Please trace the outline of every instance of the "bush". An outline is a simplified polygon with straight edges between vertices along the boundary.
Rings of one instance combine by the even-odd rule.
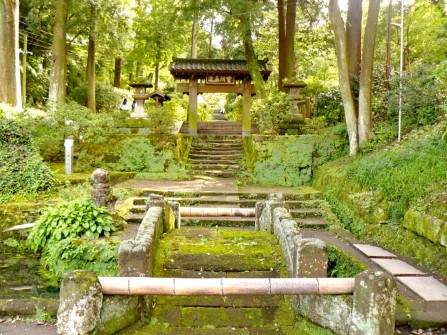
[[[108,84],[101,83],[97,82],[95,87],[96,109],[99,112],[112,112],[118,110],[122,101],[121,96],[115,91],[114,87]],[[87,106],[87,83],[85,83],[73,89],[69,97],[81,105]]]
[[[255,100],[252,107],[252,115],[254,119],[259,127],[261,132],[276,134],[278,133],[281,122],[291,117],[294,113],[293,100],[290,95],[276,90],[272,90],[269,95],[266,101],[263,101],[259,99]]]
[[[338,123],[342,120],[342,116],[344,112],[343,104],[340,91],[337,89],[332,89],[318,95],[317,102],[315,108],[314,116],[323,117],[326,122],[330,125],[334,125]]]
[[[0,189],[1,191],[0,200],[6,200],[15,194],[24,195],[35,194],[40,191],[50,188],[55,182],[54,176],[48,166],[43,162],[41,157],[32,142],[28,130],[14,120],[10,119],[0,118]]]
[[[130,138],[121,142],[116,154],[119,158],[118,162],[108,164],[116,171],[138,172],[157,173],[161,173],[175,170],[175,167],[180,168],[175,160],[173,152],[169,150],[157,150],[149,139],[145,138]]]
[[[76,238],[95,239],[101,236],[109,237],[111,233],[122,227],[120,222],[115,222],[106,207],[98,207],[88,199],[78,199],[58,205],[52,208],[47,208],[41,215],[32,229],[28,237],[28,241],[32,249],[36,252],[44,249],[47,245],[55,243],[62,240]]]

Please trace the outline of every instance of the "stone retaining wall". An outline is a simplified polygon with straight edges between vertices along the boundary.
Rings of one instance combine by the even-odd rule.
[[[324,296],[310,295],[293,296],[292,301],[295,311],[313,322],[331,330],[337,334],[362,335],[389,335],[394,334],[395,321],[396,291],[396,284],[393,277],[382,272],[365,271],[356,276],[353,295]],[[302,238],[297,224],[286,207],[282,194],[271,194],[265,202],[257,202],[256,207],[256,229],[270,231],[276,235],[280,244],[290,277],[319,278],[326,277],[328,258],[325,243],[318,239],[310,239]]]
[[[88,271],[80,270],[69,273],[65,276],[61,286],[60,303],[57,322],[58,334],[69,335],[97,334],[110,335],[136,323],[146,316],[150,311],[151,297],[125,296],[103,296],[100,284],[96,275]],[[134,276],[139,277],[151,277],[155,260],[155,255],[160,237],[165,232],[179,225],[178,204],[166,202],[162,196],[152,195],[147,203],[147,210],[135,238],[131,240],[124,241],[121,245],[118,252],[119,276],[124,277]]]

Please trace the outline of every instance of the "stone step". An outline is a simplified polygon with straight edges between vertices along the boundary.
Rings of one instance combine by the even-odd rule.
[[[201,170],[196,169],[192,171],[195,176],[204,176],[215,177],[230,178],[234,178],[239,172],[239,170],[211,170],[207,169]]]
[[[230,139],[226,140],[217,140],[211,139],[209,140],[197,140],[192,143],[191,148],[192,149],[196,149],[211,148],[215,147],[224,148],[229,148],[242,149],[243,147],[242,142],[239,140]]]
[[[242,155],[239,151],[239,153],[228,153],[222,154],[210,153],[206,154],[202,153],[190,153],[189,158],[197,158],[207,160],[218,160],[227,159],[236,160],[241,159]]]
[[[259,308],[224,308],[202,307],[191,307],[173,306],[159,305],[154,311],[152,317],[162,324],[169,324],[170,326],[189,327],[202,327],[212,325],[217,328],[226,327],[243,328],[250,327],[261,327],[265,325],[269,325],[274,319],[274,308],[267,307]]]
[[[219,164],[238,165],[239,165],[239,160],[229,159],[221,159],[217,160],[209,159],[201,159],[193,158],[195,159],[189,158],[189,164],[213,164],[211,163]]]
[[[214,147],[216,148],[211,148],[195,149],[190,151],[190,156],[193,155],[242,155],[242,151],[238,149],[223,149],[219,147]]]
[[[203,163],[205,162],[200,162],[192,161],[189,167],[195,170],[202,169],[208,170],[209,169],[213,170],[214,169],[224,170],[229,170],[238,171],[239,173],[239,168],[240,168],[239,164],[223,164],[220,162],[209,162]]]
[[[293,209],[289,209],[291,214],[293,218],[301,218],[299,219],[306,218],[320,218],[322,217],[322,213],[321,210],[317,209],[299,208],[291,208]]]
[[[273,326],[264,326],[261,328],[236,328],[234,327],[218,328],[208,325],[202,328],[194,327],[195,328],[181,327],[167,327],[166,328],[167,324],[163,325],[156,324],[145,326],[139,329],[137,334],[154,335],[224,335],[232,334],[237,335],[283,335],[282,331]]]
[[[254,228],[255,218],[251,217],[190,217],[186,218],[181,218],[181,226],[198,226],[211,227],[215,226],[224,227],[243,227],[247,228],[248,227],[252,229]]]
[[[324,228],[328,226],[328,222],[323,218],[295,218],[296,222],[297,222],[298,226],[305,228]]]
[[[240,295],[242,296],[228,296],[224,297],[220,296],[207,296],[205,300],[202,296],[159,296],[157,299],[157,304],[175,306],[205,307],[218,307],[222,308],[233,307],[268,307],[277,306],[284,300],[283,296],[248,295],[246,296]]]

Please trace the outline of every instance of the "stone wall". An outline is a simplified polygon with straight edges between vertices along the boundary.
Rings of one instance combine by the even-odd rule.
[[[66,275],[61,286],[60,303],[57,322],[58,334],[69,335],[97,334],[106,335],[113,334],[141,320],[150,312],[151,297],[123,296],[103,296],[97,275],[90,272],[81,270]],[[160,237],[164,232],[173,229],[179,222],[178,204],[173,203],[169,204],[160,196],[152,195],[147,203],[147,210],[134,239],[124,241],[121,245],[118,252],[119,276],[124,277],[147,277],[152,275],[155,259],[155,255]],[[170,205],[174,208],[173,212]]]
[[[356,277],[353,295],[339,295],[335,296],[309,295],[293,296],[292,301],[295,311],[313,322],[331,330],[336,334],[365,335],[389,335],[394,334],[396,297],[396,285],[393,277],[382,272],[364,271]],[[269,195],[267,201],[256,203],[256,229],[270,231],[277,236],[290,277],[319,278],[326,277],[328,258],[325,243],[318,239],[311,239],[303,238],[297,224],[284,204],[284,200],[281,194]]]

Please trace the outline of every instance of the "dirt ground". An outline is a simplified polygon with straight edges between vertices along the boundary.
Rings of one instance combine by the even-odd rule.
[[[0,319],[0,335],[25,335],[23,334],[30,335],[56,335],[57,333],[56,325],[52,324],[47,324],[40,322],[28,323],[21,321],[17,321],[14,319],[10,319],[4,320]]]

